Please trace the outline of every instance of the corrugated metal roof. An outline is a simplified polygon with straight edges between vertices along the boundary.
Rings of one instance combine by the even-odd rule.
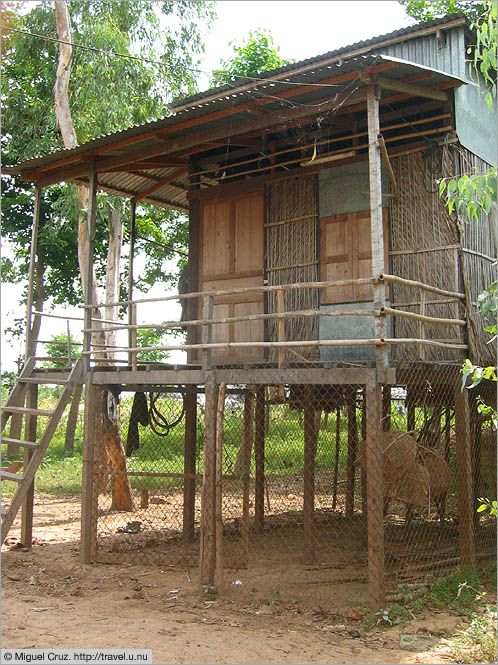
[[[469,23],[463,13],[457,13],[429,21],[423,22],[372,38],[354,43],[326,53],[259,74],[257,78],[239,79],[235,82],[207,90],[177,101],[168,105],[171,110],[176,112],[180,109],[186,108],[213,96],[221,96],[225,93],[230,94],[236,93],[238,88],[252,84],[284,74],[292,74],[296,70],[341,56],[347,56],[351,52],[366,48],[372,50],[381,42],[398,38],[411,37],[424,29],[443,26],[458,21],[464,24]],[[455,73],[450,70],[443,70],[449,73]],[[418,59],[413,62],[420,62]],[[395,53],[399,57],[404,57]]]

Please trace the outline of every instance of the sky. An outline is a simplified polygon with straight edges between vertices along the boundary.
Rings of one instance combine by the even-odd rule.
[[[359,0],[341,1],[261,0],[255,1],[223,0],[217,3],[217,20],[205,37],[206,49],[200,67],[205,73],[200,77],[201,89],[209,88],[209,73],[234,52],[230,43],[244,41],[250,30],[267,29],[272,35],[282,58],[298,61],[319,55],[363,40],[382,35],[407,26],[413,23],[397,1],[367,1]],[[2,321],[1,330],[12,323],[13,319],[25,317],[24,308],[19,305],[19,287],[2,283]],[[3,370],[16,370],[15,361],[23,351],[22,341],[14,341],[2,333],[1,357]],[[53,334],[66,331],[66,323],[45,318],[39,339],[50,339]],[[157,306],[142,307],[140,322],[156,320]],[[179,306],[172,304],[167,312],[161,312],[162,318],[178,318]],[[160,288],[155,288],[146,297],[159,297],[167,294]],[[183,362],[183,354],[174,351],[170,359],[176,362]],[[71,322],[71,332],[77,336],[81,326],[76,322]],[[64,312],[69,316],[80,315],[78,310],[68,309]]]

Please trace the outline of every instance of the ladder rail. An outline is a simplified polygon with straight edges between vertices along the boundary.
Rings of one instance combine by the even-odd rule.
[[[68,379],[67,383],[45,428],[27,466],[24,470],[23,479],[15,492],[9,507],[2,520],[2,543],[4,542],[26,495],[33,481],[45,453],[68,403],[75,386],[80,380],[83,370],[83,363],[81,359],[78,359],[75,364]]]
[[[3,406],[4,409],[11,407],[19,406],[19,402],[25,391],[25,385],[21,380],[28,377],[32,374],[36,361],[35,357],[30,357],[26,362],[18,378],[14,387]],[[12,414],[12,412],[3,409],[1,416],[1,431],[3,431],[8,421]]]

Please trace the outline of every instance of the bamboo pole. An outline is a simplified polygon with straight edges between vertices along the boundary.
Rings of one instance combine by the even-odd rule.
[[[465,300],[465,294],[443,290],[437,287],[431,286],[418,281],[399,277],[394,275],[382,273],[384,274],[379,274],[378,281],[387,281],[400,284],[409,287],[415,288],[440,295]]]
[[[136,233],[136,199],[132,197],[130,207],[130,244],[128,268],[128,298],[131,302],[133,299],[134,273],[134,257]],[[136,325],[136,317],[134,321],[132,306],[134,305],[128,305],[128,325]],[[134,343],[134,341],[131,328],[128,337],[128,342],[130,347],[136,346],[136,338]],[[133,366],[133,362],[136,361],[136,355],[134,359],[133,353],[130,352],[128,356],[129,358],[129,364]]]
[[[251,450],[253,435],[254,409],[253,407],[254,397],[253,388],[248,386],[245,393],[243,424],[243,436],[242,440],[243,452],[243,469],[242,473],[243,485],[243,503],[242,526],[242,542],[243,552],[242,559],[244,568],[248,568],[249,556],[249,512],[250,490],[250,472]]]
[[[208,370],[211,366],[211,353],[210,349],[213,348],[212,339],[212,329],[213,309],[214,297],[209,295],[204,297],[203,302],[203,317],[205,321],[202,330],[202,339],[204,352],[202,355],[202,366],[204,370]]]
[[[216,556],[214,585],[217,593],[221,593],[224,587],[223,566],[223,491],[222,478],[223,456],[223,428],[226,387],[226,383],[221,383],[219,387],[216,424],[216,465],[215,490],[215,546]]]
[[[355,285],[370,285],[379,283],[377,278],[370,277],[368,278],[363,278],[339,280],[305,282],[268,286],[260,286],[240,287],[231,289],[193,292],[182,294],[176,294],[171,296],[137,299],[133,301],[128,300],[109,303],[102,303],[94,305],[82,305],[83,309],[105,308],[109,307],[126,306],[133,303],[138,304],[197,298],[207,296],[211,296],[215,297],[250,293],[257,292],[263,293],[274,292],[280,290],[294,290],[314,288],[322,288],[337,287]]]
[[[133,326],[130,330],[130,335],[131,345],[130,352],[132,369],[135,371],[137,370],[137,352],[133,349],[137,347],[137,305],[133,304],[131,307],[131,321]]]
[[[398,196],[398,190],[396,181],[392,167],[389,158],[387,151],[386,144],[382,133],[379,133],[378,138],[381,152],[383,160],[385,164],[391,184],[393,194],[396,199]]]
[[[84,328],[91,328],[92,310],[98,305],[92,302],[93,298],[92,294],[94,270],[94,251],[96,222],[98,177],[95,165],[93,161],[89,181],[89,191],[86,230],[87,237],[85,257],[84,256],[85,266],[84,303]],[[84,333],[83,338],[83,352],[85,352],[84,372],[88,371],[90,367],[90,357],[88,354],[92,347],[92,337],[91,333]]]
[[[405,318],[409,318],[414,320],[433,324],[454,325],[461,327],[466,327],[466,321],[459,319],[452,319],[437,317],[433,317],[412,312],[394,309],[390,307],[384,306],[380,310],[381,314],[397,316]],[[440,304],[435,301],[430,304]],[[425,305],[429,304],[426,300]]]

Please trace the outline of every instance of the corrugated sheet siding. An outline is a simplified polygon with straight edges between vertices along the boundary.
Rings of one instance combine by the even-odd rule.
[[[446,45],[442,46],[437,39],[436,35],[432,34],[389,46],[377,49],[376,52],[406,60],[442,71],[466,79],[465,60],[465,45],[464,30],[463,26],[446,31]]]

